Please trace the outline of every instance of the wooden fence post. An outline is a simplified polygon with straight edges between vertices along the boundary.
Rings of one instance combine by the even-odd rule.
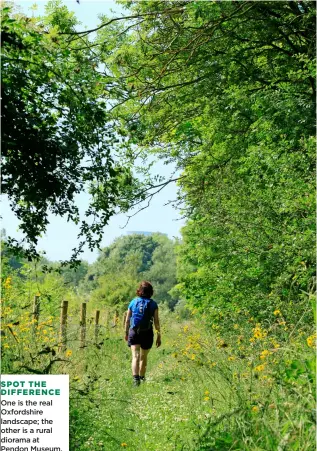
[[[81,306],[80,325],[81,330],[80,337],[80,348],[84,348],[85,347],[86,333],[86,314],[87,308],[86,310],[87,305],[86,303],[82,303]]]
[[[62,301],[61,309],[60,322],[60,343],[59,350],[62,351],[66,349],[67,339],[67,317],[68,305],[68,301]]]
[[[100,311],[98,310],[96,310],[95,317],[95,342],[97,343],[99,331],[99,325]]]
[[[35,331],[38,324],[40,311],[40,296],[36,295],[34,296],[33,311],[33,321],[34,319],[33,326],[33,332]]]
[[[107,330],[108,327],[109,315],[109,311],[110,310],[106,309],[105,314],[105,326]]]

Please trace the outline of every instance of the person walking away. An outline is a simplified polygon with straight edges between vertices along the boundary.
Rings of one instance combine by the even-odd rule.
[[[148,354],[153,345],[154,338],[153,325],[153,321],[157,333],[156,344],[158,348],[161,344],[161,337],[158,310],[158,305],[152,298],[153,292],[153,288],[150,282],[142,281],[136,292],[137,296],[129,304],[125,325],[125,339],[131,349],[132,355],[132,373],[134,385],[139,386],[140,382],[145,380],[145,375],[146,371]]]

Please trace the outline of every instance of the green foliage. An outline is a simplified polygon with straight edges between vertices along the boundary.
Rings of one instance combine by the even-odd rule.
[[[177,299],[168,293],[176,283],[176,268],[175,243],[164,235],[158,233],[147,236],[136,234],[121,237],[117,239],[108,247],[102,250],[98,259],[91,267],[87,276],[87,280],[82,286],[89,290],[94,289],[91,296],[93,301],[97,302],[97,305],[109,304],[112,305],[118,305],[126,307],[128,300],[134,297],[137,288],[141,280],[147,280],[151,282],[154,288],[154,299],[158,302],[165,302],[172,309]]]
[[[60,271],[63,277],[64,281],[65,284],[71,287],[78,287],[80,283],[86,276],[89,268],[89,264],[85,261],[81,261],[76,267],[76,268],[67,267],[63,267]]]
[[[28,19],[4,9],[3,31],[4,121],[6,129],[4,152],[4,192],[9,195],[30,243],[36,243],[37,236],[46,229],[48,208],[77,222],[79,213],[73,203],[75,194],[88,184],[92,199],[87,215],[97,215],[97,226],[81,225],[91,247],[117,206],[123,210],[152,198],[154,189],[162,189],[169,181],[151,176],[145,162],[158,158],[174,164],[179,172],[179,200],[187,220],[181,244],[173,242],[161,234],[124,236],[102,251],[94,266],[82,263],[77,273],[69,268],[43,275],[40,261],[33,267],[22,259],[11,260],[5,247],[3,272],[5,344],[1,351],[6,373],[69,372],[71,376],[71,449],[112,450],[126,448],[157,450],[282,450],[307,451],[314,450],[315,334],[312,328],[315,307],[311,308],[315,290],[314,226],[315,108],[315,2],[280,2],[124,1],[128,18],[102,18],[96,34],[75,31],[76,18],[58,3],[50,3],[44,20]],[[78,322],[68,336],[70,349],[55,360],[58,324],[56,315],[61,299],[68,299],[77,318],[81,292],[88,300],[89,317],[96,306],[103,311],[125,308],[142,278],[154,284],[154,298],[160,302],[163,347],[149,356],[148,383],[137,392],[130,389],[130,355],[117,324],[101,328],[100,342],[95,342],[88,327],[89,346],[77,350]],[[41,292],[43,321],[30,333],[30,310],[35,292]],[[133,179],[133,172],[143,174],[142,181]]]
[[[312,328],[310,324],[299,325],[288,322],[278,310],[266,318],[266,329],[255,322],[252,313],[241,310],[238,323],[233,324],[234,317],[219,311],[219,324],[210,323],[210,314],[198,315],[196,310],[189,312],[180,301],[175,308],[175,314],[168,311],[165,303],[159,306],[163,343],[162,348],[152,350],[149,356],[146,384],[133,390],[130,364],[131,354],[124,341],[122,328],[105,322],[105,306],[109,312],[109,301],[101,307],[100,330],[96,341],[92,320],[96,305],[89,300],[87,309],[86,347],[79,349],[79,304],[81,300],[64,281],[63,275],[54,273],[44,274],[28,262],[19,270],[13,270],[4,261],[1,311],[3,331],[1,353],[2,369],[9,374],[57,374],[66,373],[70,375],[70,449],[83,451],[88,448],[94,450],[106,449],[110,451],[125,447],[155,449],[159,451],[210,449],[254,451],[255,447],[271,451],[281,448],[297,451],[310,451],[314,450],[315,422],[313,415],[315,384],[315,363],[313,349],[316,335],[307,336]],[[63,298],[69,300],[69,312],[67,324],[67,349],[58,350],[60,302]],[[32,320],[33,296],[37,293],[41,295],[40,321],[36,325]],[[130,268],[132,277],[143,264],[141,254]],[[114,244],[104,262],[110,262],[112,252],[119,258]],[[111,285],[115,272],[106,279]],[[167,238],[155,235],[158,242]],[[118,247],[124,247],[122,241],[117,240]],[[136,255],[131,249],[131,263]],[[160,246],[153,249],[152,258]]]
[[[116,109],[123,128],[128,131],[132,125],[142,132],[136,136],[140,147],[174,163],[181,171],[179,200],[183,201],[184,215],[189,219],[184,229],[178,265],[179,291],[192,305],[215,319],[220,309],[231,314],[242,306],[249,310],[261,321],[282,305],[283,311],[292,322],[304,315],[307,322],[311,316],[307,312],[307,293],[314,292],[314,171],[315,149],[314,129],[315,119],[315,58],[314,54],[315,4],[308,2],[191,2],[130,2],[130,11],[134,16],[124,43],[119,42],[109,62],[118,72],[127,100]],[[102,29],[99,36],[108,32]]]
[[[46,232],[49,212],[79,224],[79,237],[83,239],[73,251],[72,262],[78,263],[77,257],[86,241],[91,249],[100,243],[102,230],[116,210],[122,199],[122,206],[127,204],[134,181],[128,163],[120,164],[114,157],[113,151],[118,141],[109,122],[106,99],[104,95],[106,87],[112,84],[112,77],[105,77],[99,70],[103,58],[90,51],[89,38],[69,39],[78,21],[60,1],[48,2],[44,18],[28,17],[7,6],[2,9],[2,123],[3,127],[2,144],[2,193],[8,195],[11,207],[20,221],[20,228],[29,247],[25,252],[30,258],[37,256],[36,245],[39,237]],[[87,189],[92,197],[83,220],[75,201],[76,195]],[[15,240],[9,237],[8,244],[20,251],[22,246]]]

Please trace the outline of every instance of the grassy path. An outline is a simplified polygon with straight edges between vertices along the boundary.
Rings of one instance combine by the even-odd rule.
[[[72,399],[70,425],[71,451],[96,450],[111,451],[126,449],[136,451],[204,451],[222,450],[261,451],[288,450],[309,451],[314,449],[314,431],[310,417],[311,405],[302,410],[303,400],[287,391],[286,387],[274,385],[268,375],[256,376],[249,363],[244,359],[235,359],[230,350],[217,345],[216,335],[201,337],[200,332],[193,322],[181,323],[174,321],[167,332],[163,330],[163,346],[158,349],[154,347],[149,354],[147,374],[147,381],[139,387],[133,387],[131,372],[131,353],[124,340],[121,331],[113,329],[103,337],[103,345],[98,348],[91,346],[84,351],[74,351],[72,358],[72,368],[64,371],[70,373]],[[272,361],[272,366],[279,364]]]
[[[110,451],[120,449],[164,451],[185,449],[182,440],[186,439],[187,445],[193,440],[199,427],[199,421],[203,421],[214,414],[214,401],[210,395],[211,389],[210,384],[200,378],[196,371],[178,358],[180,349],[183,326],[175,323],[172,328],[163,334],[163,344],[161,348],[153,348],[149,354],[147,374],[147,381],[139,387],[132,387],[130,350],[117,332],[113,332],[107,337],[101,349],[86,349],[86,362],[76,374],[76,364],[70,375],[71,384],[79,400],[73,400],[75,429],[78,436],[78,425],[82,431],[81,438],[72,438],[74,449],[86,443],[86,449],[102,449],[103,444],[107,443],[106,449]],[[83,407],[85,411],[86,420],[90,425],[89,429],[79,416],[83,417]],[[87,429],[94,431],[81,443]],[[74,356],[74,361],[80,358],[79,350]],[[82,396],[87,390],[90,395]]]

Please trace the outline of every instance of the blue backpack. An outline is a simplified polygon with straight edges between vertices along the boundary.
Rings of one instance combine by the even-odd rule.
[[[132,311],[131,324],[131,328],[138,332],[148,330],[151,328],[152,324],[151,319],[152,321],[152,313],[150,307],[151,299],[149,299],[138,297],[133,307]]]

